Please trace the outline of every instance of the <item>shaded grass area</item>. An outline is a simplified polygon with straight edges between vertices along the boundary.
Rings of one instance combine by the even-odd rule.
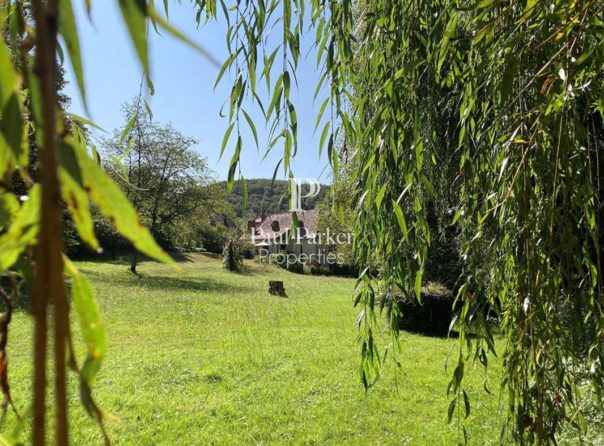
[[[359,351],[353,326],[357,315],[351,298],[354,281],[350,279],[295,275],[279,268],[262,270],[250,263],[249,272],[240,275],[223,271],[220,260],[194,254],[181,263],[179,271],[149,261],[140,265],[141,278],[130,274],[126,263],[78,262],[78,267],[90,278],[98,298],[109,337],[108,353],[95,388],[95,396],[108,415],[106,426],[114,445],[237,444],[393,444],[428,445],[455,444],[462,433],[445,421],[449,401],[445,390],[452,370],[445,371],[446,356],[457,347],[455,340],[404,334],[398,372],[388,366],[383,380],[365,395],[358,377]],[[472,413],[467,421],[470,445],[498,444],[501,421],[498,396],[484,393],[482,370],[468,370]],[[23,411],[27,409],[31,385],[31,320],[21,311],[11,325],[9,348],[10,372],[14,403]],[[73,444],[102,444],[96,424],[87,417],[78,400],[76,380],[71,381],[70,409]],[[268,280],[283,280],[289,299],[268,296]],[[491,388],[497,388],[497,365],[490,371]]]

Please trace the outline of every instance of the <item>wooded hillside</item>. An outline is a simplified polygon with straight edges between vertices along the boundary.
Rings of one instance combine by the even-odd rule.
[[[227,200],[232,205],[235,212],[238,217],[252,217],[262,212],[275,213],[285,212],[289,209],[288,198],[288,182],[283,180],[259,179],[246,179],[248,194],[248,200],[245,212],[243,209],[243,195],[241,181],[236,181],[232,192],[227,195]],[[314,209],[317,204],[321,201],[330,188],[326,185],[322,185],[320,193],[315,197],[302,199],[302,205],[303,209]],[[303,188],[303,194],[307,192],[307,188]],[[226,189],[226,182],[223,182],[224,185]]]

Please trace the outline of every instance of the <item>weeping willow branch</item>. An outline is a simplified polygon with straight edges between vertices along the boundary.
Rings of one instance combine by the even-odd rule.
[[[439,218],[458,233],[458,245],[465,265],[458,289],[457,324],[462,345],[449,390],[452,395],[449,418],[464,405],[468,416],[470,403],[462,385],[465,363],[472,355],[486,367],[489,353],[495,355],[495,338],[487,320],[495,315],[503,337],[504,376],[502,383],[509,415],[503,437],[521,444],[554,442],[564,425],[580,426],[577,385],[580,378],[576,370],[588,364],[594,388],[602,387],[604,319],[602,309],[602,205],[601,166],[604,105],[602,34],[603,8],[600,2],[462,2],[458,0],[401,1],[391,0],[357,1],[283,0],[284,12],[309,5],[320,77],[318,93],[325,79],[331,80],[329,95],[320,109],[317,126],[328,103],[335,112],[347,146],[352,147],[358,169],[351,176],[357,192],[355,246],[358,262],[365,268],[377,257],[382,265],[378,271],[363,270],[355,288],[362,361],[361,377],[366,388],[374,383],[383,360],[378,344],[384,324],[396,340],[398,329],[396,311],[387,322],[380,315],[384,300],[396,292],[420,295],[423,272],[432,237],[427,221],[430,205],[446,211]],[[320,147],[329,139],[328,150],[333,152],[334,117],[322,131]],[[277,2],[270,1],[259,6],[246,2],[260,18]],[[215,1],[199,4],[199,13],[215,17]],[[245,53],[256,48],[252,39],[243,40]],[[292,33],[283,44],[297,44],[297,33]],[[249,66],[242,66],[237,76],[253,73]],[[272,70],[272,60],[265,60],[264,72]],[[284,156],[288,158],[291,144],[284,142]],[[279,93],[273,93],[272,105],[279,100]],[[239,161],[239,146],[231,163]],[[247,29],[255,24],[241,18]],[[232,59],[224,64],[227,68],[235,65]]]
[[[42,137],[38,138],[42,168],[41,177],[42,188],[41,223],[36,259],[36,272],[34,296],[35,342],[33,432],[33,445],[45,445],[45,422],[46,370],[47,317],[48,305],[54,304],[54,361],[55,365],[54,390],[56,407],[55,444],[63,446],[68,444],[67,404],[66,393],[66,344],[68,325],[68,310],[63,278],[62,241],[62,226],[60,202],[60,188],[57,174],[58,160],[58,140],[56,132],[56,120],[57,98],[55,81],[57,38],[59,18],[59,5],[57,0],[33,0],[33,10],[37,33],[37,43],[34,70],[39,86],[40,102],[37,119],[41,121],[42,129]]]

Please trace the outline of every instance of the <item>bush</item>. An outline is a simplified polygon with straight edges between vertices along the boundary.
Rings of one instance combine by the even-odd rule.
[[[230,239],[225,245],[223,251],[223,267],[229,271],[234,272],[241,272],[243,269],[243,259],[242,252],[241,248],[235,239]]]
[[[303,274],[304,272],[304,266],[301,262],[297,261],[293,262],[286,262],[286,269],[291,272],[299,274]]]
[[[398,319],[398,324],[399,328],[408,331],[441,336],[447,335],[453,315],[453,310],[454,296],[451,291],[439,284],[429,284],[421,290],[421,304],[417,299],[415,292],[405,296],[400,293],[394,293],[394,296],[383,295],[389,316],[392,309],[393,303],[397,305],[400,315]]]
[[[331,274],[338,276],[347,277],[356,277],[359,272],[358,268],[354,265],[348,264],[342,264],[336,263],[330,266],[330,270]]]
[[[215,227],[209,226],[203,228],[199,233],[199,238],[200,238],[202,247],[207,251],[216,254],[221,254],[225,245],[228,240],[228,235],[224,229]]]
[[[243,258],[249,260],[254,259],[255,255],[255,251],[254,247],[251,243],[247,243],[243,246],[242,250],[242,254]]]
[[[320,274],[320,266],[321,266],[317,260],[313,259],[311,259],[307,266],[309,274],[316,275]]]

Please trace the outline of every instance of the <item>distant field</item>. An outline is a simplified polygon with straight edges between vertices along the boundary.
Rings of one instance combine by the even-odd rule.
[[[240,275],[224,272],[219,260],[193,254],[179,272],[149,261],[140,265],[141,279],[130,274],[125,263],[78,262],[79,267],[91,280],[98,296],[109,337],[109,350],[95,389],[96,398],[110,415],[106,425],[114,445],[298,444],[351,444],[434,445],[455,444],[458,439],[456,427],[445,423],[448,402],[445,390],[451,374],[444,367],[448,353],[457,346],[454,340],[405,335],[397,388],[392,366],[388,368],[385,378],[365,395],[358,378],[359,351],[353,326],[357,313],[351,304],[352,279],[294,275],[278,268],[263,272],[251,264],[249,274]],[[468,423],[470,445],[499,444],[500,422],[496,364],[491,375],[493,396],[482,391],[482,370],[470,371],[472,410]],[[11,324],[9,346],[10,375],[15,403],[25,413],[30,395],[31,327],[29,317],[20,312]],[[78,445],[102,444],[98,428],[80,407],[75,379],[71,388],[72,443]],[[289,298],[270,297],[267,292],[267,281],[273,278],[284,281]],[[28,443],[26,431],[21,437]]]

